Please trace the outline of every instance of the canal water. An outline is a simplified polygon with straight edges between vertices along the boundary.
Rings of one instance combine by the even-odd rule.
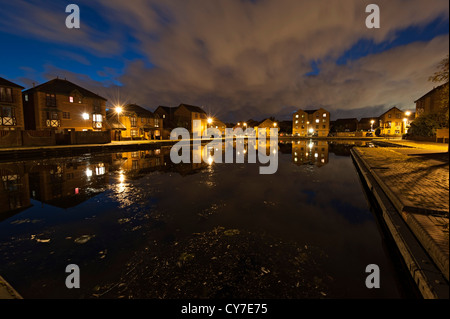
[[[406,295],[400,272],[389,253],[390,242],[385,239],[366,197],[357,172],[350,156],[351,143],[304,140],[291,142],[280,142],[278,148],[278,171],[272,175],[259,175],[259,164],[218,164],[210,160],[199,164],[173,164],[170,159],[170,147],[141,151],[91,155],[74,158],[58,158],[0,164],[1,183],[0,200],[0,273],[24,298],[278,298],[289,299],[312,298],[401,298]],[[380,269],[380,289],[366,288],[366,266],[375,263]],[[76,264],[80,270],[80,289],[68,289],[65,284],[68,264]]]

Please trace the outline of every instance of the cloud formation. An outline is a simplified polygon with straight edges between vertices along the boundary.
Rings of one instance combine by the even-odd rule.
[[[443,0],[376,1],[381,10],[381,28],[376,30],[365,28],[365,8],[371,1],[352,0],[334,1],[254,0],[135,0],[131,2],[119,0],[80,1],[83,12],[95,11],[110,26],[104,30],[83,23],[79,33],[71,34],[56,25],[62,23],[55,17],[57,9],[50,7],[42,8],[36,3],[28,4],[20,0],[27,18],[16,15],[0,23],[0,31],[13,24],[18,26],[15,32],[24,32],[31,36],[37,36],[47,41],[66,41],[72,45],[77,42],[80,48],[99,55],[118,57],[125,51],[124,45],[143,57],[127,62],[124,70],[114,79],[122,82],[121,92],[137,103],[152,108],[160,105],[197,104],[226,120],[259,119],[273,115],[281,119],[288,118],[293,111],[299,108],[325,107],[337,116],[373,116],[394,105],[403,108],[412,108],[415,100],[433,86],[426,79],[434,72],[436,65],[448,52],[449,40],[447,34],[425,42],[413,42],[341,64],[335,62],[361,40],[372,41],[374,45],[394,41],[399,31],[409,27],[423,27],[439,18],[448,22],[448,2]],[[306,76],[312,69],[311,62],[317,62],[320,72],[313,76]],[[43,23],[41,17],[45,17],[45,28],[39,28]],[[105,86],[100,83],[88,83],[94,86]]]

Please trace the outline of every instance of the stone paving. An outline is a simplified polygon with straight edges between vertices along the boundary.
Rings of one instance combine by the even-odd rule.
[[[427,250],[441,269],[448,280],[449,234],[449,156],[440,152],[448,150],[448,144],[441,145],[407,142],[408,146],[414,148],[408,149],[392,147],[356,148],[356,151],[369,167],[374,176],[384,188],[383,189],[412,230],[421,243]]]

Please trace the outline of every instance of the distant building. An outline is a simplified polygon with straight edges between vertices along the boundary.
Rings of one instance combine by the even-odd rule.
[[[22,91],[23,87],[0,77],[0,130],[23,130],[25,126],[24,123],[24,119],[22,97]]]
[[[201,136],[203,132],[207,127],[207,115],[205,111],[201,108],[197,106],[195,106],[184,104],[180,104],[176,109],[173,116],[176,127],[183,127],[189,130],[190,134],[196,132]],[[201,121],[197,125],[195,121]]]
[[[337,119],[337,120],[333,122],[332,129],[333,132],[356,132],[358,127],[358,120],[355,118],[347,118],[343,119]]]
[[[361,118],[358,123],[357,127],[357,131],[363,131],[367,132],[373,130],[374,130],[379,127],[379,121],[378,117],[374,117],[370,118]]]
[[[111,130],[114,130],[112,138],[115,140],[140,139],[150,140],[157,139],[161,139],[161,133],[163,126],[163,122],[158,114],[155,114],[148,110],[136,104],[128,104],[122,108],[119,113],[117,110],[109,110],[107,114],[107,122]]]
[[[175,107],[162,106],[158,106],[154,112],[154,114],[160,115],[159,116],[163,123],[162,135],[163,139],[170,139],[170,133],[172,129],[176,128],[176,126],[174,122],[174,113],[177,108]]]
[[[316,110],[299,110],[293,114],[293,118],[292,131],[293,136],[300,136],[304,137],[309,136],[319,136],[324,137],[328,136],[330,128],[330,113],[321,107],[320,109]]]
[[[440,106],[440,102],[442,98],[443,90],[445,86],[448,86],[448,82],[439,86],[430,91],[415,101],[416,107],[416,117],[423,115],[429,114],[438,113]],[[447,93],[448,95],[448,90]]]
[[[408,122],[408,112],[402,111],[396,107],[394,107],[382,114],[379,118],[379,126],[381,130],[380,134],[384,136],[400,136],[407,132]]]
[[[263,121],[255,127],[255,129],[257,136],[261,131],[265,131],[265,136],[270,136],[271,134],[271,129],[275,129],[278,136],[279,126],[278,128],[278,123],[270,119],[266,119]]]
[[[106,114],[105,102],[108,100],[96,94],[69,81],[57,78],[22,92],[25,117],[25,128],[28,130],[45,130],[68,131],[99,131],[106,130],[104,122]]]
[[[216,118],[211,118],[211,123],[207,123],[207,127],[210,128],[215,128],[219,130],[221,132],[222,136],[225,136],[226,131],[225,131],[227,127],[225,123]]]

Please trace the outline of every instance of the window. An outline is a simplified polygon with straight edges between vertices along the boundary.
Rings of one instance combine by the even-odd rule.
[[[316,123],[319,123],[319,119],[316,119]]]
[[[102,122],[102,114],[93,114],[93,121],[96,122]]]
[[[326,129],[326,125],[323,125],[323,129]]]
[[[325,119],[323,119],[323,123],[326,123],[328,121]]]
[[[27,103],[29,101],[28,96],[28,94],[25,94],[24,98]]]
[[[298,114],[294,117],[299,118],[299,115]]]
[[[71,96],[69,96],[69,102],[72,103],[74,102],[74,98]]]
[[[396,115],[397,119],[400,119],[401,118],[401,114],[397,113]]]
[[[93,102],[94,113],[101,113],[101,104],[100,100],[96,99],[94,99]]]
[[[159,118],[157,117],[156,116],[154,120],[155,126],[155,127],[159,127]]]
[[[56,107],[56,98],[55,94],[46,94],[46,106],[49,107]]]
[[[134,129],[133,128],[130,132],[130,134],[133,138],[134,137],[138,135],[138,130]]]
[[[391,118],[391,114],[388,114],[388,118]]]
[[[325,113],[324,112],[323,117],[327,117],[327,114]]]
[[[130,117],[131,127],[136,127],[137,125],[137,118],[133,116],[134,117]]]
[[[13,102],[12,95],[12,89],[10,88],[0,87],[0,101],[5,102]]]
[[[294,122],[296,123],[294,124],[298,124],[298,120]]]
[[[163,119],[165,119],[165,115],[163,113]]]
[[[141,118],[141,123],[145,123],[146,121],[145,122],[146,119],[145,118]]]
[[[11,126],[16,125],[15,114],[15,109],[11,107],[4,106],[0,108],[0,114],[1,118],[0,119],[0,125],[4,125]]]
[[[70,112],[63,112],[63,119],[70,119]]]
[[[316,125],[316,129],[319,129],[319,125]]]

